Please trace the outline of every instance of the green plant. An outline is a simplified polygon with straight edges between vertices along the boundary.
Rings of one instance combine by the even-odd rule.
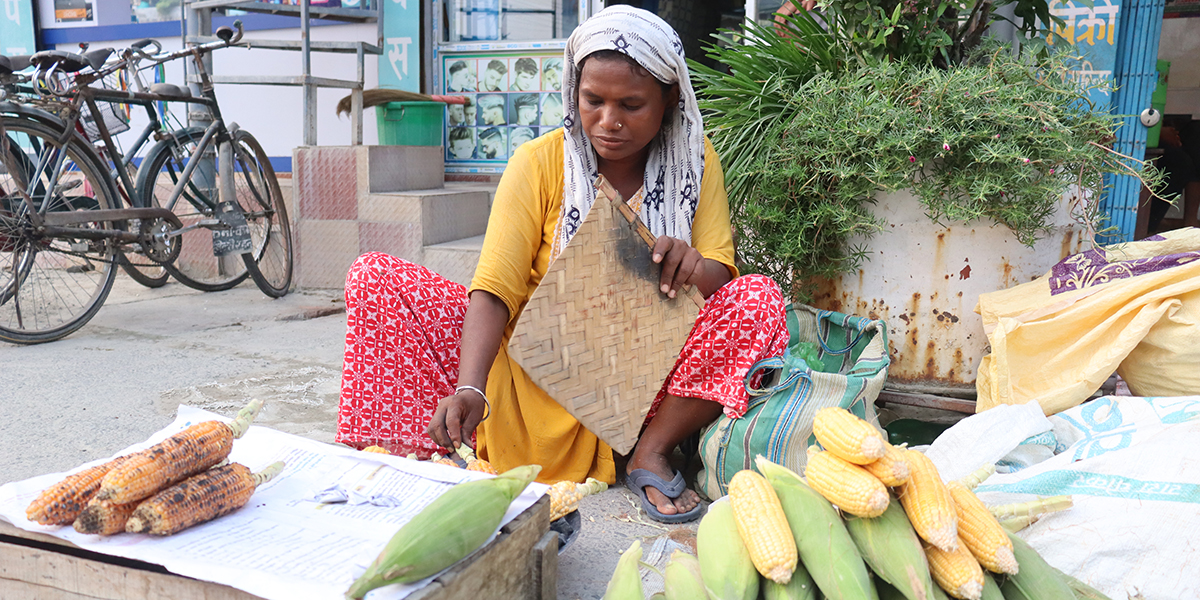
[[[915,64],[932,64],[942,68],[958,65],[983,42],[985,33],[991,23],[1001,20],[1012,23],[1022,38],[1038,38],[1045,34],[1053,35],[1052,30],[1038,27],[1043,24],[1062,23],[1062,19],[1051,14],[1047,0],[941,0],[933,2],[918,0],[836,0],[820,2],[818,11],[824,21],[830,24],[829,28],[857,57],[905,61]],[[995,10],[1009,5],[1013,5],[1013,14],[1019,18],[1015,23]]]
[[[756,43],[741,46],[733,33],[723,33],[724,45],[710,45],[710,55],[731,68],[727,73],[692,65],[712,142],[723,158],[740,262],[746,271],[770,275],[797,300],[808,300],[815,281],[858,269],[865,254],[847,243],[852,236],[870,236],[884,225],[870,210],[877,193],[910,188],[920,199],[928,217],[939,224],[988,218],[1009,227],[1021,242],[1030,244],[1048,229],[1049,216],[1072,185],[1083,191],[1073,207],[1079,220],[1099,225],[1096,203],[1084,197],[1103,189],[1104,174],[1138,172],[1143,165],[1108,150],[1117,122],[1111,115],[1092,112],[1086,91],[1065,76],[1072,59],[1062,54],[1040,57],[1028,52],[1021,57],[1003,49],[975,53],[951,69],[857,55],[833,22],[826,30],[811,30],[812,15],[799,14],[783,34],[771,27],[748,25]],[[1160,175],[1148,168],[1139,173],[1152,189]]]

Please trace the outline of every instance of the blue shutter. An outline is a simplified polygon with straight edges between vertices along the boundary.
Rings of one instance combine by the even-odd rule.
[[[1146,108],[1150,107],[1151,95],[1157,81],[1156,66],[1165,0],[1123,0],[1119,16],[1118,43],[1114,76],[1117,89],[1113,95],[1113,109],[1115,114],[1124,115],[1112,148],[1118,153],[1139,161],[1145,158],[1147,128],[1140,123],[1139,114]],[[1096,242],[1104,244],[1132,241],[1134,237],[1141,184],[1137,177],[1130,175],[1106,176],[1105,191],[1100,206],[1101,211],[1109,217],[1109,224],[1117,230],[1107,235],[1098,235]]]

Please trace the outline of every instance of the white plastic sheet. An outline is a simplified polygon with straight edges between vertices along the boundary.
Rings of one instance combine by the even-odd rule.
[[[989,505],[1029,500],[1041,496],[1072,495],[1075,506],[1065,511],[1049,515],[1019,533],[1052,565],[1092,585],[1115,600],[1175,600],[1200,597],[1200,475],[1200,396],[1161,398],[1111,396],[1097,399],[1050,417],[1055,434],[1043,445],[1057,450],[1053,457],[1009,474],[996,474],[977,489],[980,498]]]

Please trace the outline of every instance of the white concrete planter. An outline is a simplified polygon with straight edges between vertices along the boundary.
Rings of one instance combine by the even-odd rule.
[[[856,273],[848,274],[819,288],[813,303],[816,307],[886,320],[892,362],[888,372],[888,385],[933,392],[956,388],[973,388],[980,359],[988,350],[980,316],[973,312],[980,294],[1010,287],[1040,277],[1064,257],[1091,248],[1093,233],[1071,217],[1066,198],[1053,218],[1052,233],[1031,247],[1021,244],[1008,228],[988,220],[942,226],[930,221],[916,196],[907,192],[880,194],[872,213],[887,221],[883,231],[870,238],[851,238],[850,245],[866,248],[868,259]]]

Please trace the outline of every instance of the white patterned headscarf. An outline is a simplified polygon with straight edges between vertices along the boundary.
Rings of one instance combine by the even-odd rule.
[[[695,95],[689,80],[682,43],[677,33],[659,17],[647,11],[622,5],[606,8],[576,28],[566,44],[563,84],[565,150],[564,155],[564,197],[552,254],[555,258],[567,244],[584,220],[596,197],[594,182],[598,174],[597,157],[580,121],[576,95],[580,62],[590,54],[604,50],[613,50],[629,56],[662,83],[679,84],[679,109],[669,113],[658,135],[651,143],[643,182],[645,193],[640,216],[654,236],[667,235],[690,242],[692,223],[699,197],[704,161],[704,130]]]

